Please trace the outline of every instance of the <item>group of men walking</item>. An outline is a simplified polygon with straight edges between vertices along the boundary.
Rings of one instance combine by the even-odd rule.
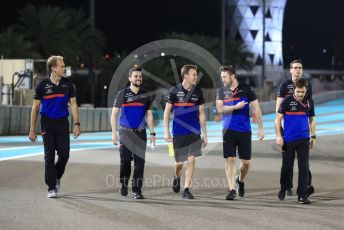
[[[302,61],[296,60],[290,65],[291,79],[281,85],[278,95],[276,106],[276,143],[281,146],[282,156],[282,163],[280,184],[281,188],[278,194],[279,200],[285,200],[286,193],[291,196],[293,167],[295,152],[298,154],[299,180],[297,192],[298,196],[298,203],[310,203],[307,197],[314,192],[311,182],[311,176],[308,163],[309,155],[309,148],[315,144],[315,132],[314,105],[311,99],[311,87],[302,77]],[[191,192],[192,182],[197,157],[202,155],[202,150],[208,143],[206,127],[205,102],[202,90],[198,86],[198,69],[196,65],[184,65],[181,69],[182,82],[170,89],[167,98],[164,113],[165,140],[173,144],[175,162],[172,188],[175,193],[179,193],[181,189],[181,181],[183,165],[186,160],[184,186],[182,197],[188,199],[194,198]],[[57,197],[61,179],[69,156],[69,141],[68,102],[70,102],[74,123],[74,137],[80,135],[78,111],[75,100],[75,92],[73,84],[67,79],[63,77],[64,65],[63,58],[59,56],[52,56],[47,63],[47,67],[50,73],[50,78],[40,83],[36,89],[31,117],[30,140],[35,142],[36,136],[35,127],[38,114],[38,109],[42,102],[41,115],[42,135],[44,140],[45,158],[45,179],[48,186],[48,198]],[[238,82],[235,69],[231,66],[222,66],[221,71],[221,79],[224,85],[218,89],[216,95],[216,110],[222,114],[223,128],[223,156],[226,162],[225,169],[228,182],[228,193],[225,200],[235,200],[237,196],[245,197],[245,185],[244,180],[250,168],[252,151],[251,144],[250,106],[256,118],[258,126],[258,134],[260,141],[265,138],[262,115],[257,97],[250,85]],[[120,193],[123,197],[128,195],[129,180],[131,175],[131,161],[135,161],[132,179],[133,199],[144,199],[142,192],[147,141],[146,126],[148,126],[150,143],[155,143],[155,135],[152,108],[152,100],[145,91],[141,89],[143,78],[142,71],[139,66],[135,66],[129,70],[129,85],[117,93],[114,101],[111,119],[112,135],[112,140],[115,145],[119,144],[120,160]],[[240,161],[239,176],[236,175],[236,157],[238,153]],[[170,129],[170,115],[173,110],[173,129]],[[55,150],[59,158],[55,164]]]

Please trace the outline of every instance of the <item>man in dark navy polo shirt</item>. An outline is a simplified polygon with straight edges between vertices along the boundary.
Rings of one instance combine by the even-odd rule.
[[[69,132],[69,125],[68,118],[69,114],[68,109],[68,104],[69,102],[74,122],[73,134],[76,139],[80,134],[80,127],[77,102],[76,97],[75,88],[72,81],[64,77],[65,69],[65,64],[62,56],[51,56],[47,61],[47,70],[50,74],[49,78],[44,80],[38,84],[35,91],[31,115],[29,139],[35,143],[37,135],[35,130],[39,109],[41,107],[40,116],[41,114],[41,130],[44,146],[45,172],[45,181],[48,186],[48,198],[57,198],[60,187],[60,180],[65,171],[65,167],[69,158],[70,145]],[[55,150],[58,156],[58,159],[55,165]]]
[[[302,78],[303,70],[303,64],[301,60],[295,60],[290,63],[290,69],[291,77],[283,82],[281,84],[278,90],[276,102],[276,115],[278,112],[278,110],[281,104],[284,99],[285,98],[291,95],[293,95],[294,89],[294,82],[298,79]],[[292,196],[293,180],[293,166],[291,167],[289,185],[287,189],[287,195]],[[312,181],[312,175],[310,170],[309,173],[308,196],[315,192],[314,191],[314,187],[311,185]],[[312,86],[311,82],[308,82],[308,88],[306,92],[305,98],[309,100],[312,99]],[[282,133],[283,131],[283,121],[282,123]]]
[[[293,164],[295,153],[297,153],[299,171],[298,188],[299,192],[297,202],[301,204],[309,204],[308,195],[309,152],[309,149],[313,147],[315,143],[315,120],[314,105],[312,99],[306,99],[305,97],[307,90],[307,80],[300,78],[294,82],[294,93],[283,100],[278,111],[276,118],[276,143],[283,148],[284,151],[282,155],[283,158],[282,163],[280,185],[281,183],[281,189],[279,192],[278,197],[281,201],[285,199],[286,190],[289,188],[289,183],[290,171]],[[284,121],[284,125],[283,136],[281,131],[282,123],[282,118]]]
[[[192,177],[194,172],[196,157],[201,156],[201,148],[207,146],[206,120],[204,110],[204,100],[203,93],[200,88],[197,87],[197,66],[193,65],[184,65],[181,70],[182,83],[175,86],[170,89],[167,99],[164,113],[165,141],[173,143],[175,162],[174,178],[172,186],[174,192],[178,194],[180,190],[181,170],[182,170],[184,161],[187,161],[187,166],[185,172],[185,178],[184,191],[182,197],[188,199],[192,199],[194,198],[190,191],[192,183]],[[169,119],[172,108],[174,113],[173,126],[173,139],[170,133]],[[201,140],[201,128],[202,130],[203,137]]]
[[[252,88],[248,85],[238,82],[236,75],[236,72],[233,66],[223,66],[221,69],[221,78],[224,86],[217,90],[216,99],[216,107],[218,112],[223,114],[223,152],[226,163],[225,170],[229,186],[228,195],[226,196],[226,200],[235,200],[237,193],[241,197],[245,196],[244,180],[249,170],[251,163],[251,130],[249,109],[249,105],[253,106],[253,111],[257,119],[258,127],[258,135],[261,141],[265,135],[264,133],[261,110],[260,109],[258,100]],[[236,155],[237,149],[240,160],[241,158],[240,171],[240,175],[236,178]]]
[[[131,172],[131,161],[134,160],[134,172],[132,180],[133,199],[144,199],[142,192],[145,159],[145,155],[147,143],[146,129],[145,126],[147,119],[147,124],[150,131],[150,143],[154,145],[155,141],[155,137],[153,115],[151,107],[151,98],[140,88],[142,83],[142,74],[140,66],[135,66],[129,70],[129,78],[130,86],[119,91],[116,96],[113,107],[111,120],[112,132],[112,141],[116,146],[119,139],[120,143],[120,181],[121,185],[120,192],[121,196],[127,196],[128,192],[128,184]],[[119,121],[119,138],[117,132],[117,119],[120,109],[121,111],[121,115]]]

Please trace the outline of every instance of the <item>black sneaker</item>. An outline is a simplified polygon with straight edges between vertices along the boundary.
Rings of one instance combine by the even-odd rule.
[[[285,199],[286,194],[286,190],[280,190],[278,194],[279,201],[280,199],[281,201]]]
[[[128,188],[127,187],[122,185],[120,189],[120,192],[121,196],[127,196],[128,194]]]
[[[236,190],[232,189],[234,190],[230,190],[228,191],[228,195],[226,196],[226,200],[235,200],[236,198]]]
[[[292,189],[287,189],[286,192],[288,196],[293,196],[293,194]]]
[[[314,193],[314,188],[311,184],[309,187],[308,185],[307,196],[308,197]]]
[[[315,190],[314,187],[315,186],[310,185],[309,187],[308,185],[307,192],[307,197],[308,197],[313,194]],[[297,189],[297,193],[298,197],[300,194],[299,193],[299,189]]]
[[[144,197],[142,193],[140,192],[134,192],[133,194],[133,198],[136,199],[144,199]]]
[[[180,181],[181,181],[180,177],[176,177],[174,174],[173,185],[172,183],[172,188],[175,193],[179,193],[180,189]]]
[[[183,193],[182,198],[189,199],[194,199],[194,196],[190,193],[189,188],[185,188]]]
[[[240,182],[239,180],[239,176],[238,178],[237,176],[236,181],[238,191],[238,195],[241,197],[244,197],[245,193],[245,187],[244,182]]]
[[[302,204],[308,204],[312,203],[309,201],[307,197],[300,197],[299,199],[298,197],[297,203]]]

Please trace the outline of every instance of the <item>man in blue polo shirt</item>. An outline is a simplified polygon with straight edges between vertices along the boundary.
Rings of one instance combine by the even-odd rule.
[[[248,84],[239,83],[236,76],[236,72],[233,66],[223,66],[221,69],[221,78],[224,86],[217,90],[216,99],[216,107],[218,112],[223,114],[223,152],[226,163],[225,170],[229,186],[228,195],[226,196],[226,200],[232,200],[236,199],[237,192],[240,197],[244,197],[245,193],[244,180],[249,170],[251,163],[251,137],[252,135],[251,130],[249,109],[249,105],[251,105],[257,120],[258,126],[258,136],[261,141],[265,136],[263,127],[262,116],[258,100],[252,88]],[[237,149],[240,160],[241,158],[240,171],[240,175],[236,178],[236,155]],[[238,193],[236,190],[237,187]]]
[[[173,142],[173,145],[175,156],[174,178],[172,188],[175,193],[179,193],[180,189],[181,171],[182,170],[184,161],[187,161],[187,165],[185,173],[185,178],[184,191],[182,197],[188,199],[193,199],[194,197],[190,191],[192,183],[192,177],[194,172],[196,157],[201,156],[201,148],[207,146],[206,122],[204,110],[204,100],[203,93],[200,88],[197,87],[197,66],[193,65],[184,65],[181,70],[182,83],[175,86],[170,89],[167,99],[164,114],[165,138],[166,142]],[[172,108],[174,113],[173,126],[173,139],[170,133],[169,119]],[[203,137],[201,140],[201,128],[202,130]]]
[[[278,110],[283,100],[287,97],[291,95],[293,95],[294,89],[294,82],[298,79],[302,78],[303,70],[303,64],[301,60],[297,59],[298,60],[293,60],[290,64],[290,69],[291,77],[283,82],[281,84],[278,90],[276,102],[276,115],[278,112]],[[287,189],[287,194],[288,196],[292,196],[293,180],[293,165],[292,165],[290,173],[289,185]],[[309,171],[308,190],[308,196],[309,196],[314,193],[314,188],[312,185],[312,176],[311,171]],[[309,100],[312,99],[312,86],[311,82],[308,82],[308,87],[306,93],[305,98]],[[283,121],[282,123],[282,133],[283,131]],[[298,194],[298,190],[297,188],[297,192]]]
[[[128,192],[128,184],[131,172],[131,161],[134,160],[134,170],[132,182],[133,199],[144,199],[142,192],[145,159],[145,155],[147,143],[146,129],[145,126],[147,119],[147,124],[150,131],[150,142],[154,144],[155,142],[155,137],[153,115],[151,107],[151,101],[150,97],[146,95],[145,91],[141,89],[142,79],[142,72],[140,66],[135,66],[129,70],[129,78],[130,86],[123,89],[118,92],[115,98],[111,117],[112,135],[112,141],[116,146],[119,139],[120,143],[120,181],[121,185],[120,192],[121,196],[127,196]],[[120,109],[121,111],[121,115],[119,121],[119,138],[117,132],[117,119]]]
[[[283,148],[282,156],[281,181],[280,179],[281,189],[278,194],[278,197],[281,201],[285,199],[286,190],[289,188],[289,183],[290,171],[293,165],[295,151],[297,154],[299,171],[298,186],[299,190],[297,202],[301,204],[309,204],[308,195],[309,149],[313,147],[315,143],[315,120],[314,105],[313,101],[305,98],[307,91],[308,82],[304,79],[300,78],[294,82],[294,94],[284,99],[280,106],[277,114],[275,123],[276,127],[276,143]],[[284,127],[283,136],[281,131],[282,123],[282,118],[284,121]]]
[[[40,82],[36,88],[32,107],[31,116],[29,139],[35,143],[37,135],[35,130],[39,109],[41,107],[40,116],[41,114],[41,133],[44,145],[45,173],[45,181],[48,186],[48,198],[57,198],[60,187],[60,180],[65,171],[65,167],[69,158],[70,144],[68,115],[69,117],[68,106],[69,102],[74,122],[73,134],[76,139],[80,134],[80,127],[77,102],[76,97],[75,88],[71,80],[64,77],[65,69],[65,64],[62,56],[51,56],[47,61],[47,70],[50,74],[49,78]],[[58,159],[55,165],[55,150],[57,153]]]

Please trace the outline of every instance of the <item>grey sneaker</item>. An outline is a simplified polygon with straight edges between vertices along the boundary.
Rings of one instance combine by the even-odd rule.
[[[228,191],[228,195],[226,196],[226,200],[235,200],[236,198],[236,190],[232,189],[234,190],[230,190]]]
[[[189,199],[194,199],[194,197],[191,193],[189,189],[190,188],[185,188],[183,193],[182,198]]]
[[[58,196],[56,189],[52,189],[54,190],[49,190],[47,196],[47,198],[57,198]]]

